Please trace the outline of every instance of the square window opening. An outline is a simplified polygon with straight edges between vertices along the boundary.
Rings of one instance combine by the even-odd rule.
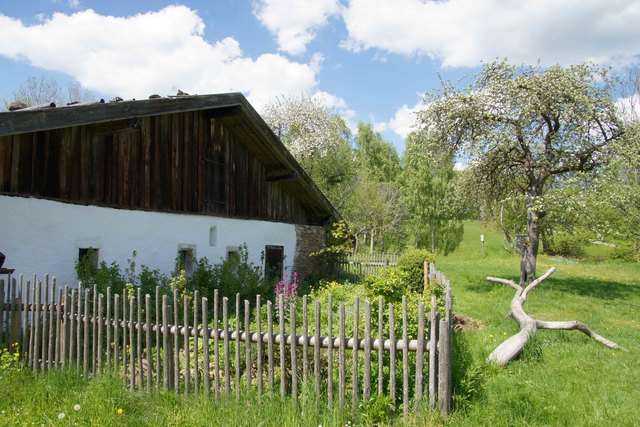
[[[99,248],[82,247],[78,249],[78,255],[76,269],[79,278],[82,276],[91,275],[95,273],[98,267],[99,263]]]
[[[265,278],[269,280],[279,280],[283,277],[284,271],[284,246],[269,245],[265,245]]]
[[[187,245],[181,244],[178,249],[177,264],[178,268],[184,270],[186,275],[189,277],[193,274],[195,268],[196,260],[195,249],[195,245]]]

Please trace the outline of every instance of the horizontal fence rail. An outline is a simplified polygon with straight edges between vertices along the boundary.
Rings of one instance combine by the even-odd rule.
[[[331,296],[325,301],[308,302],[307,298],[287,300],[280,294],[273,303],[256,297],[255,301],[241,301],[237,294],[233,301],[214,290],[212,302],[195,291],[193,295],[163,295],[157,287],[153,295],[142,295],[141,290],[99,293],[96,288],[57,287],[55,279],[46,275],[40,280],[35,275],[28,280],[23,277],[0,281],[0,342],[19,352],[25,366],[37,373],[65,367],[78,368],[87,379],[105,372],[117,373],[130,389],[163,390],[227,397],[251,394],[258,397],[278,395],[298,399],[302,393],[314,391],[316,398],[325,398],[329,404],[350,405],[355,409],[359,401],[374,396],[388,396],[395,405],[401,405],[405,417],[410,409],[427,404],[447,415],[451,409],[451,343],[452,297],[449,282],[432,266],[429,280],[441,280],[446,287],[445,307],[437,307],[433,296],[430,308],[419,302],[417,309],[417,333],[410,338],[406,296],[398,305],[354,299],[353,304],[333,303]]]
[[[380,270],[387,267],[396,265],[400,255],[396,254],[378,253],[365,254],[359,253],[349,253],[335,262],[333,275],[337,277],[345,277],[354,283],[360,283],[366,276],[378,274]]]

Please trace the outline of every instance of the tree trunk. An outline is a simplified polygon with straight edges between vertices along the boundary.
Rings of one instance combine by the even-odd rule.
[[[374,242],[375,228],[372,228],[370,236],[370,254],[373,254],[374,250]]]
[[[435,253],[435,227],[432,227],[431,230],[431,252],[434,253]]]
[[[522,247],[520,277],[520,283],[525,286],[535,279],[536,275],[536,269],[537,257],[539,246],[539,216],[535,206],[535,197],[540,195],[537,187],[532,185],[529,189],[526,196],[525,203],[527,210],[527,238]]]

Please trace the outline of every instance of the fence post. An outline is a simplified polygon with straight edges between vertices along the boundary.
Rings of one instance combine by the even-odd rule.
[[[431,310],[429,320],[429,332],[430,336],[429,351],[429,374],[428,381],[429,405],[431,408],[435,408],[437,399],[438,373],[437,344],[438,338],[439,316],[437,309],[437,303],[436,296],[433,294],[431,301]]]
[[[4,342],[4,315],[5,310],[4,307],[5,301],[4,280],[0,280],[0,343]]]
[[[447,286],[446,297],[446,308],[445,319],[440,321],[439,358],[439,385],[438,389],[439,405],[440,412],[444,415],[448,415],[451,411],[451,338],[452,329],[451,326],[451,291],[449,286]]]
[[[426,293],[428,289],[429,283],[429,265],[427,261],[425,261],[423,266],[424,280],[424,292]]]

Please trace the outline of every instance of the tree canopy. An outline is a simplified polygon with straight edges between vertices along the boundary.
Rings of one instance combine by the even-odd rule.
[[[429,151],[434,155],[463,155],[469,158],[473,167],[492,190],[495,196],[504,194],[507,188],[514,188],[523,196],[527,214],[527,240],[522,251],[521,282],[529,282],[534,279],[539,242],[539,222],[545,215],[544,195],[550,183],[567,177],[577,172],[593,171],[608,160],[613,144],[623,133],[612,95],[616,82],[607,69],[591,64],[582,64],[565,67],[515,66],[503,61],[497,61],[485,65],[472,84],[460,90],[450,82],[442,82],[442,88],[426,95],[425,100],[426,108],[419,113],[422,131],[435,135]]]

